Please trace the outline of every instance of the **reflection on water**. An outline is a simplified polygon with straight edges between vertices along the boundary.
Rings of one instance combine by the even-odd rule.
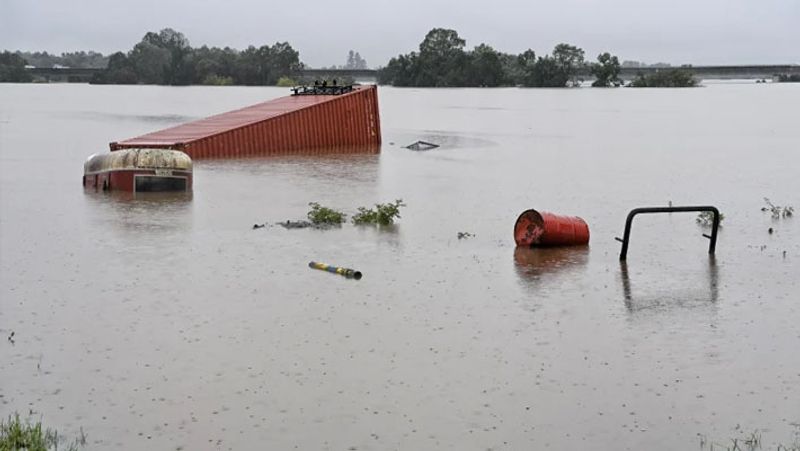
[[[589,251],[589,246],[575,246],[532,248],[517,246],[514,251],[515,269],[521,281],[526,285],[533,286],[538,285],[543,277],[563,272],[568,273],[579,267],[585,266],[588,261]]]
[[[98,222],[114,224],[114,230],[138,232],[172,231],[176,232],[185,231],[191,228],[192,222],[191,213],[193,192],[147,192],[139,193],[119,191],[104,192],[102,191],[86,190],[85,199],[89,202],[88,215]]]
[[[87,198],[94,202],[115,204],[125,206],[135,206],[134,202],[151,206],[167,206],[172,207],[179,206],[186,206],[192,201],[193,195],[192,191],[182,192],[143,192],[115,191],[105,192],[86,189]]]
[[[251,175],[260,175],[272,173],[284,173],[297,174],[300,170],[302,176],[321,180],[336,181],[356,181],[373,182],[377,180],[380,158],[380,154],[373,149],[362,149],[358,152],[330,153],[319,155],[314,151],[297,155],[286,155],[263,157],[253,157],[237,159],[207,159],[195,161],[195,169],[213,172],[240,173]]]
[[[719,297],[718,283],[719,279],[719,271],[714,254],[709,256],[705,276],[708,286],[687,287],[684,280],[672,280],[666,277],[660,280],[658,286],[650,290],[644,290],[636,295],[633,294],[629,268],[627,261],[620,261],[620,273],[623,289],[625,306],[629,312],[653,309],[667,309],[671,307],[691,307],[708,303],[717,304]]]

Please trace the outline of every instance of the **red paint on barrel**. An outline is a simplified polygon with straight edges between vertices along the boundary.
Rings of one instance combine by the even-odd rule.
[[[338,95],[310,95],[288,96],[122,141],[109,143],[112,151],[128,148],[164,148],[184,151],[193,159],[202,158],[221,158],[251,156],[265,156],[279,154],[344,152],[377,152],[381,143],[377,90],[377,86],[356,86],[352,92]]]
[[[563,216],[531,209],[523,212],[516,221],[514,229],[514,238],[518,246],[548,246],[571,245],[584,245],[588,243],[590,235],[588,225],[582,218],[571,216]]]

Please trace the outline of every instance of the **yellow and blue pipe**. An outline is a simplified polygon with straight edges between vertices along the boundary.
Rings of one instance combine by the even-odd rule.
[[[362,278],[362,272],[350,268],[338,267],[318,262],[312,261],[307,265],[311,268],[325,271],[341,275],[347,278],[352,278],[358,280]]]

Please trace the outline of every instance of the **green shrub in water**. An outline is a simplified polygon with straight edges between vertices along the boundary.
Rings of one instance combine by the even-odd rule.
[[[233,77],[221,76],[215,74],[211,74],[204,78],[202,82],[203,85],[218,86],[229,86],[233,84]]]
[[[343,212],[322,206],[318,203],[312,202],[308,204],[312,208],[307,214],[308,219],[315,225],[339,225],[345,222],[346,216]]]
[[[297,84],[295,80],[291,78],[286,76],[282,76],[278,80],[277,79],[276,86],[281,87],[290,87],[297,86]]]
[[[352,219],[353,223],[359,225],[364,224],[385,225],[389,225],[394,223],[395,218],[400,218],[399,208],[405,206],[401,199],[397,199],[394,203],[376,204],[374,209],[368,209],[365,207],[359,207],[358,212]]]
[[[696,219],[697,223],[703,226],[711,227],[713,224],[714,214],[710,211],[704,211],[700,213]],[[725,217],[724,214],[720,213],[719,218],[720,228]]]

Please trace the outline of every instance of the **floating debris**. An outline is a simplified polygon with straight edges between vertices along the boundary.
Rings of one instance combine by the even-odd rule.
[[[457,236],[459,240],[470,238],[475,236],[474,234],[467,232],[459,232],[458,231]]]
[[[276,223],[279,225],[287,229],[299,229],[311,227],[314,225],[309,221],[304,220],[294,221],[286,220],[288,221]]]
[[[767,205],[766,207],[762,207],[761,211],[769,211],[771,214],[773,219],[776,219],[792,217],[794,213],[794,208],[791,206],[778,206],[773,204],[770,199],[765,197],[764,200]]]
[[[349,279],[352,278],[359,281],[362,277],[362,273],[356,270],[348,268],[334,266],[323,263],[312,261],[308,263],[309,268],[321,270],[337,274],[344,276]]]
[[[425,151],[433,149],[440,147],[439,145],[421,140],[406,146],[407,149],[417,151]]]

